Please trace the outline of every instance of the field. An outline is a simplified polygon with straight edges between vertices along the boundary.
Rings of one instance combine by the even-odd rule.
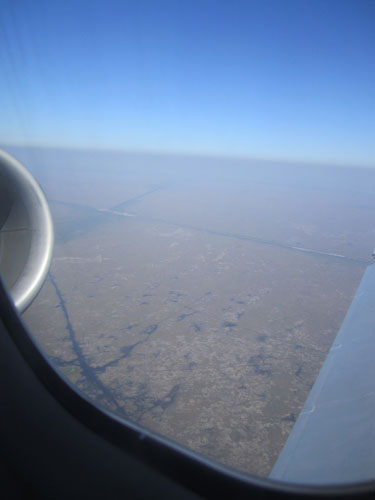
[[[55,223],[56,243],[50,274],[41,292],[24,316],[33,336],[61,373],[97,404],[233,468],[260,476],[268,475],[300,411],[346,313],[369,260],[375,238],[372,217],[375,206],[372,196],[375,175],[364,169],[270,164],[240,160],[149,155],[46,151],[36,155],[28,164],[47,194]]]

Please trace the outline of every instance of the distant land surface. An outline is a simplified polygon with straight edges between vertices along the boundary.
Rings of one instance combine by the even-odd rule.
[[[370,169],[291,165],[245,160],[145,154],[6,148],[29,168],[45,190],[55,222],[56,242],[51,271],[42,291],[23,317],[42,349],[51,358],[57,369],[97,404],[233,468],[260,476],[268,475],[311,388],[354,295],[370,257],[375,242],[374,215],[375,172]]]

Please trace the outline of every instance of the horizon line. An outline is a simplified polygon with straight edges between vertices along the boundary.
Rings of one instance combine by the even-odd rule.
[[[227,153],[187,150],[160,149],[146,148],[127,148],[111,146],[63,145],[59,144],[55,145],[42,145],[34,143],[17,143],[7,142],[0,142],[0,148],[8,147],[53,150],[64,150],[88,152],[92,151],[112,153],[137,154],[160,156],[179,156],[195,158],[218,159],[231,159],[239,161],[270,163],[280,163],[320,167],[357,168],[364,168],[368,169],[375,168],[375,163],[365,163],[343,162],[341,163],[337,160],[318,160],[293,157],[260,156],[241,153]]]

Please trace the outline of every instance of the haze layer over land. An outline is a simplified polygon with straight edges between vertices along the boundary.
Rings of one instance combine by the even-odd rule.
[[[50,275],[38,297],[24,317],[39,344],[61,372],[97,404],[232,467],[258,475],[268,475],[307,396],[349,306],[370,257],[375,238],[373,222],[375,173],[372,169],[327,167],[189,156],[7,148],[29,168],[47,193],[55,224],[56,244]]]

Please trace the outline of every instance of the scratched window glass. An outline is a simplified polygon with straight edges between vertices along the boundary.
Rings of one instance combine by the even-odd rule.
[[[251,474],[268,476],[303,406],[355,294],[374,248],[375,170],[373,139],[374,70],[372,65],[374,8],[366,2],[123,2],[49,2],[9,2],[1,15],[1,59],[7,78],[0,82],[0,145],[29,169],[45,192],[54,221],[55,245],[51,267],[43,288],[23,317],[34,337],[55,367],[94,403],[226,465]]]

